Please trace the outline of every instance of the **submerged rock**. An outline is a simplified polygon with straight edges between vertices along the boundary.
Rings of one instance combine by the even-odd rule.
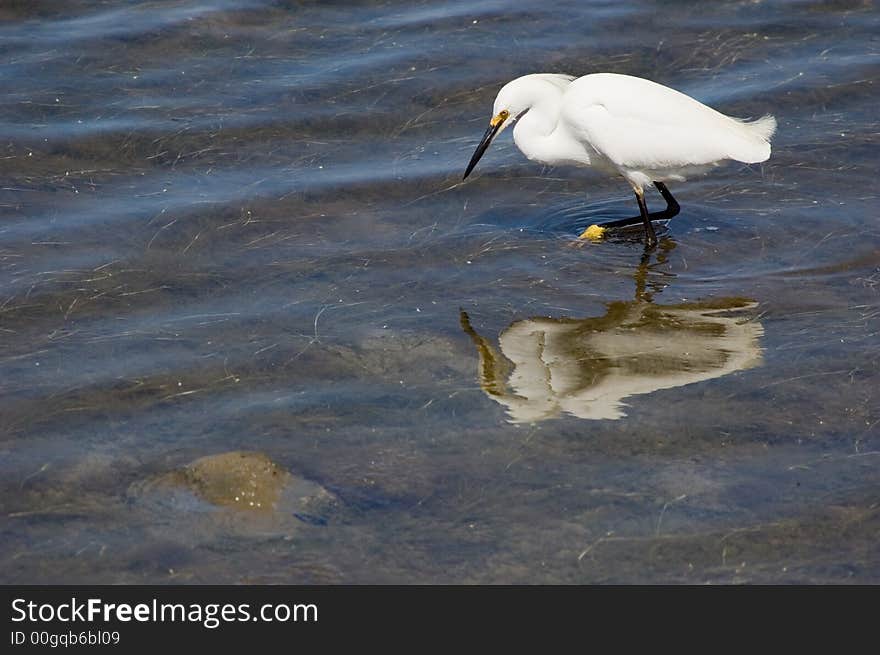
[[[317,484],[296,478],[261,453],[231,452],[197,459],[180,471],[172,474],[202,499],[217,506],[225,506],[248,511],[267,512],[274,511],[286,488],[292,485],[298,487],[303,499],[321,491]]]
[[[264,454],[256,452],[234,451],[200,458],[185,466],[134,484],[129,490],[129,496],[136,506],[162,515],[161,524],[185,522],[200,530],[218,527],[286,533],[298,525],[324,525],[327,521],[326,516],[336,502],[334,495],[315,482],[294,474],[280,466]]]

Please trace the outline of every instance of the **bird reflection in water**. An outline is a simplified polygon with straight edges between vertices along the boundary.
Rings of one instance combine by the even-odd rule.
[[[624,398],[705,381],[759,365],[762,359],[759,340],[763,334],[762,324],[741,315],[758,304],[751,300],[733,297],[672,305],[655,305],[652,297],[663,289],[662,274],[653,270],[647,250],[634,276],[636,287],[635,300],[610,302],[604,316],[584,318],[533,318],[516,321],[499,335],[499,349],[475,331],[466,312],[460,313],[461,326],[478,348],[480,386],[488,396],[506,407],[510,423],[528,423],[556,417],[565,413],[584,419],[618,419],[626,416]],[[654,266],[664,263],[675,242],[663,238]]]

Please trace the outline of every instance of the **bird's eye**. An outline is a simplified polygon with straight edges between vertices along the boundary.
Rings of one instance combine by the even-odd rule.
[[[505,122],[509,118],[510,114],[508,110],[502,110],[490,120],[490,125],[495,128],[499,128],[501,124]]]

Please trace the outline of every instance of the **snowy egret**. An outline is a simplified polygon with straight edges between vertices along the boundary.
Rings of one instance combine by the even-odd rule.
[[[641,216],[603,223],[601,227],[610,228],[643,223],[648,245],[653,246],[658,241],[651,221],[668,219],[678,214],[680,207],[664,183],[668,181],[684,181],[687,176],[702,173],[726,160],[753,163],[767,161],[771,152],[770,140],[776,129],[776,119],[770,114],[753,121],[728,117],[680,92],[643,78],[611,73],[596,73],[577,78],[562,74],[531,74],[512,80],[501,89],[495,100],[492,119],[464,174],[466,179],[496,136],[513,123],[513,140],[527,158],[548,165],[590,166],[607,173],[621,175],[633,186]],[[664,211],[649,213],[644,196],[645,187],[652,183],[668,204]]]

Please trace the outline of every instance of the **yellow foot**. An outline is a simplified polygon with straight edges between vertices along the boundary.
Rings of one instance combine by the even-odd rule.
[[[592,241],[597,241],[602,240],[607,229],[595,224],[588,227],[578,238],[581,239],[589,239]]]

